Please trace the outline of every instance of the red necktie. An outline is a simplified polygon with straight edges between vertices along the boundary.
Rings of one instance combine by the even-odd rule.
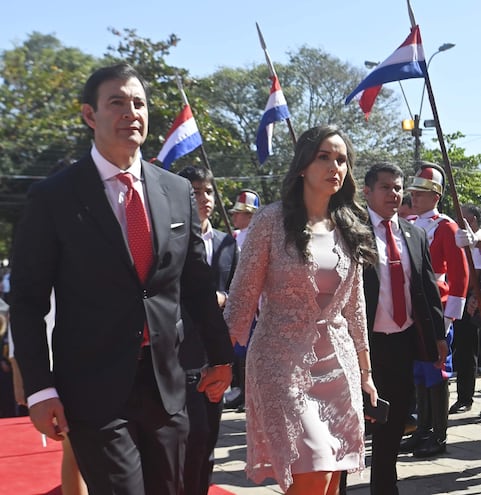
[[[383,220],[382,223],[385,227],[386,231],[387,251],[390,271],[393,308],[393,319],[401,329],[407,318],[406,313],[406,305],[404,287],[404,271],[401,263],[400,252],[394,239],[391,227],[391,221],[387,220]]]
[[[139,194],[133,187],[133,176],[129,173],[121,173],[116,176],[128,189],[124,199],[127,227],[127,235],[129,247],[139,279],[143,283],[145,282],[153,261],[153,253],[151,235],[151,229],[146,210]],[[143,345],[149,344],[149,336],[146,322],[144,326]]]

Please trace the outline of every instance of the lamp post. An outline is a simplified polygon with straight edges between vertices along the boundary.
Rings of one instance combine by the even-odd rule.
[[[422,111],[424,96],[426,88],[426,82],[424,82],[421,97],[420,105],[418,114],[414,115],[414,126],[412,130],[412,134],[415,139],[415,145],[414,156],[415,166],[420,160],[420,138],[422,134],[422,130],[420,127],[420,120]],[[440,53],[448,50],[454,47],[456,45],[452,43],[445,43],[438,47],[437,51],[432,54],[428,60],[426,68],[429,69],[430,64],[434,56]]]

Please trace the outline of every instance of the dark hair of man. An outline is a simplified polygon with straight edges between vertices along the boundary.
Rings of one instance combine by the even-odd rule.
[[[199,182],[205,182],[212,183],[214,179],[212,172],[207,168],[203,166],[198,166],[188,165],[178,172],[178,175],[188,179],[192,183],[196,181]]]
[[[407,205],[408,207],[412,207],[412,202],[411,195],[409,194],[405,194],[403,197],[401,204],[403,205]]]
[[[379,173],[386,172],[392,174],[395,178],[399,178],[404,179],[404,174],[401,168],[395,164],[390,162],[380,162],[372,165],[366,173],[364,180],[364,184],[372,190],[379,178]]]
[[[466,204],[462,205],[462,209],[466,210],[468,213],[474,216],[477,222],[479,227],[481,227],[481,208],[471,203]]]
[[[328,209],[335,224],[340,231],[351,255],[356,262],[374,263],[376,259],[376,254],[372,244],[372,234],[366,225],[367,219],[366,213],[355,200],[356,188],[352,170],[355,159],[354,149],[349,139],[334,126],[318,126],[310,129],[303,133],[297,142],[294,156],[282,185],[281,196],[283,212],[283,222],[286,235],[286,246],[293,243],[304,262],[309,261],[310,255],[308,245],[312,233],[306,228],[308,219],[303,194],[303,178],[301,174],[314,160],[321,144],[325,139],[338,134],[345,143],[347,148],[347,172],[342,188],[330,198]]]
[[[120,80],[125,81],[132,78],[138,79],[147,95],[148,93],[148,84],[138,72],[130,65],[126,63],[122,63],[111,66],[103,67],[93,72],[86,82],[82,93],[81,100],[82,103],[88,104],[95,110],[97,110],[98,96],[98,89],[104,82],[114,80]]]

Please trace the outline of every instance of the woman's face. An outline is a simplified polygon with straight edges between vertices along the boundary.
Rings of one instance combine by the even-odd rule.
[[[304,177],[304,194],[309,193],[313,193],[316,195],[331,196],[341,189],[347,172],[347,147],[343,139],[338,135],[332,135],[322,141],[313,161],[304,169],[301,175]]]

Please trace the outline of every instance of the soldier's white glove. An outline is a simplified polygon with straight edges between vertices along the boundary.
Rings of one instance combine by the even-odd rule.
[[[478,240],[471,228],[468,222],[464,218],[465,225],[465,229],[458,228],[455,234],[455,240],[457,247],[462,248],[468,246],[472,249],[477,244]]]

